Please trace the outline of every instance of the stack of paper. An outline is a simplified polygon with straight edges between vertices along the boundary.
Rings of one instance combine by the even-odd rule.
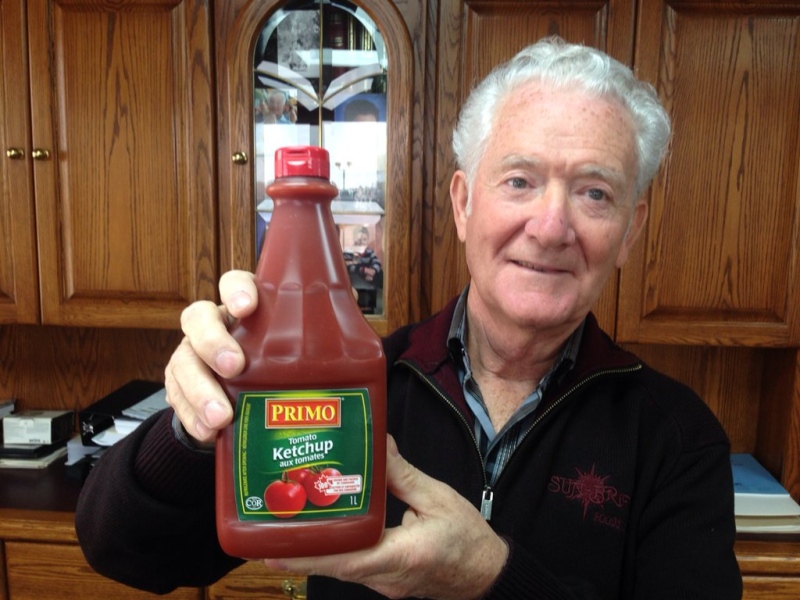
[[[110,446],[122,439],[137,428],[144,420],[168,406],[166,400],[166,390],[162,388],[129,407],[122,410],[120,416],[115,416],[113,426],[94,436],[93,442],[100,446]]]
[[[0,444],[0,468],[14,468],[41,469],[46,467],[67,454],[66,441],[53,444]]]
[[[731,454],[734,485],[735,516],[737,532],[776,533],[793,533],[800,532],[800,505],[792,498],[788,492],[751,454]]]

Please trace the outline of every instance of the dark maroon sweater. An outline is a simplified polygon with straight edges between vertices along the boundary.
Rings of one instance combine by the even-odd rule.
[[[525,437],[494,486],[491,526],[510,543],[510,558],[487,598],[691,600],[728,600],[741,598],[741,579],[734,553],[733,489],[727,436],[707,406],[688,388],[660,374],[612,343],[589,315],[575,366],[564,379],[550,386]],[[78,537],[89,563],[102,574],[132,586],[161,593],[183,586],[209,585],[242,562],[221,552],[215,533],[213,456],[192,451],[174,438],[169,410],[146,422],[104,455],[85,484],[76,515]],[[478,507],[487,483],[458,376],[446,342],[455,301],[446,310],[419,324],[402,328],[384,340],[388,363],[388,430],[396,439],[401,455],[422,471],[449,484]],[[369,599],[383,597],[361,586],[311,576],[308,583],[309,599]],[[387,527],[398,526],[406,507],[390,495],[387,504]]]

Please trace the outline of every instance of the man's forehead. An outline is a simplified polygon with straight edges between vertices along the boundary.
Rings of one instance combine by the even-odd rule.
[[[511,94],[499,108],[489,137],[487,149],[500,150],[499,155],[495,154],[495,160],[500,159],[503,165],[517,164],[521,167],[537,167],[539,162],[549,160],[557,150],[571,149],[573,142],[576,149],[597,150],[595,159],[588,157],[583,167],[588,173],[594,170],[598,175],[613,176],[607,169],[623,176],[624,165],[618,165],[608,154],[618,150],[626,155],[628,150],[636,155],[635,130],[632,117],[625,107],[615,98],[595,95],[580,88],[557,88],[536,82],[531,82],[519,88],[519,93]]]

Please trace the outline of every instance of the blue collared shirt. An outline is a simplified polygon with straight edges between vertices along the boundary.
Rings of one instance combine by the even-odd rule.
[[[583,323],[571,334],[552,367],[539,382],[536,388],[522,403],[500,431],[496,432],[489,416],[479,387],[472,374],[466,343],[468,333],[467,329],[466,308],[467,288],[462,293],[458,301],[452,321],[448,338],[448,346],[454,358],[467,403],[474,416],[474,433],[484,461],[484,466],[489,484],[493,486],[505,465],[522,439],[531,420],[531,416],[540,403],[545,390],[555,375],[562,376],[574,365],[580,343],[583,327]]]

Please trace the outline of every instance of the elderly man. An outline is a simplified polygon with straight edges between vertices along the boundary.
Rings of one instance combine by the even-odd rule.
[[[651,87],[637,81],[628,68],[595,50],[549,38],[529,47],[491,73],[469,96],[453,137],[458,166],[450,186],[455,221],[472,279],[466,290],[439,313],[421,323],[403,327],[385,339],[388,370],[388,480],[387,531],[376,547],[346,555],[264,561],[271,567],[309,574],[309,598],[481,598],[732,599],[741,597],[741,580],[733,551],[733,496],[727,437],[707,406],[687,388],[655,371],[610,341],[589,312],[613,270],[623,265],[647,217],[643,197],[669,141],[669,122]],[[232,418],[232,409],[212,375],[233,376],[242,368],[245,358],[225,328],[226,319],[254,311],[256,291],[250,275],[234,271],[220,281],[223,307],[197,302],[184,312],[185,339],[172,357],[165,376],[171,410],[152,419],[104,456],[87,483],[77,514],[77,530],[88,559],[97,570],[126,583],[155,591],[212,582],[240,563],[220,550],[214,533],[213,456],[207,445]]]

